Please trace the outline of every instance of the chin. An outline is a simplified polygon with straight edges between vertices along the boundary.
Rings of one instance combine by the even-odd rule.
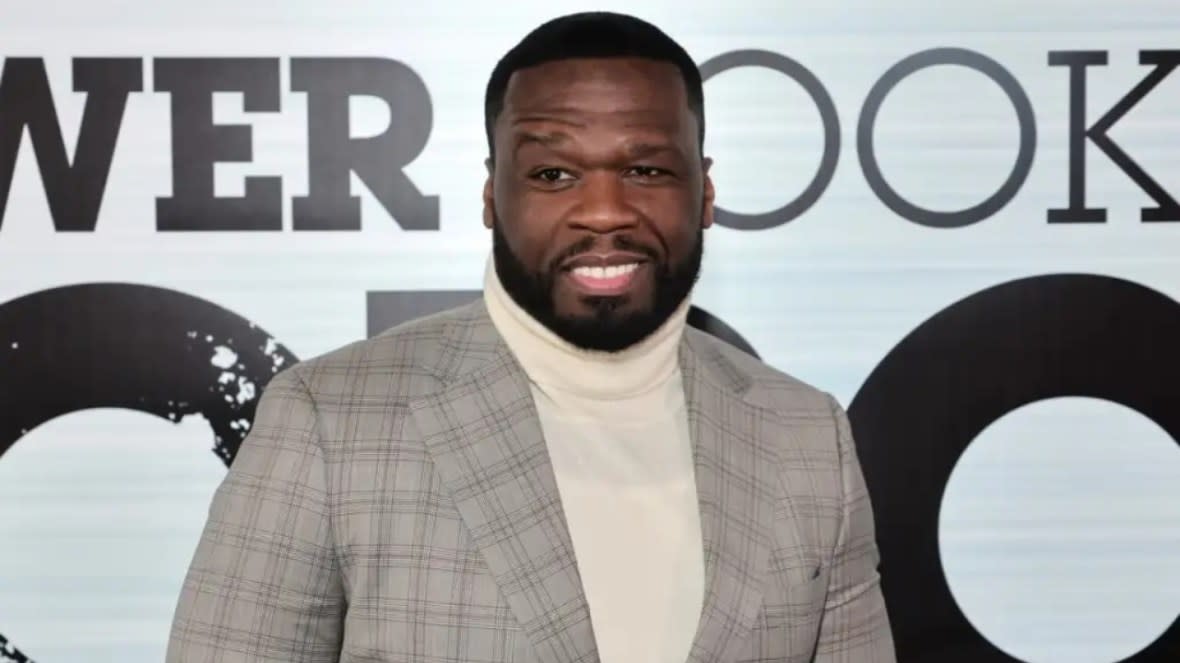
[[[576,317],[589,321],[598,320],[606,323],[626,321],[635,317],[644,316],[650,314],[651,306],[638,305],[632,296],[625,295],[617,296],[593,296],[585,295],[578,298]]]

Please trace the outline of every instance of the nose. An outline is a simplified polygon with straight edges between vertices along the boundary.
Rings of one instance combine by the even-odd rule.
[[[567,219],[571,227],[596,233],[605,234],[633,227],[639,222],[639,213],[630,202],[625,182],[615,173],[594,172],[583,175],[583,180],[576,190],[579,200]]]

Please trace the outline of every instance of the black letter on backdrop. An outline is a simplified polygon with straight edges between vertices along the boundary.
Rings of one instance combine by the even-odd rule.
[[[1017,193],[1031,170],[1036,144],[1036,129],[1034,113],[1029,99],[1017,80],[1000,63],[978,52],[959,48],[937,48],[917,53],[902,60],[886,71],[869,92],[861,112],[857,135],[859,159],[867,182],[881,201],[894,212],[912,222],[935,228],[954,228],[966,226],[987,218],[1003,208]],[[1019,127],[1019,144],[1017,158],[1007,179],[996,192],[979,204],[962,210],[943,212],[922,208],[901,197],[884,179],[875,155],[874,140],[875,121],[883,101],[890,91],[906,77],[922,69],[936,65],[959,65],[979,72],[991,79],[1003,90],[1015,109]]]
[[[154,62],[155,90],[171,93],[173,197],[157,199],[157,230],[164,231],[282,230],[281,177],[246,177],[244,197],[214,197],[214,162],[249,162],[252,158],[251,128],[244,125],[214,125],[212,94],[216,92],[242,92],[244,97],[244,110],[248,112],[275,112],[280,110],[279,60],[274,58],[160,58]]]
[[[214,432],[213,452],[229,465],[249,432],[263,390],[274,375],[297,362],[297,358],[257,325],[231,311],[182,292],[129,283],[83,283],[39,291],[0,304],[0,366],[0,454],[1,458],[22,436],[56,417],[93,408],[120,408],[149,413],[176,423],[190,414],[201,414]],[[85,366],[86,379],[72,378],[79,366]]]
[[[818,170],[804,191],[793,200],[772,211],[760,214],[741,214],[722,209],[718,206],[715,211],[715,220],[719,225],[740,230],[762,230],[782,225],[800,216],[816,202],[830,183],[837,165],[840,146],[840,128],[838,116],[833,100],[818,78],[803,65],[778,53],[758,50],[743,50],[726,53],[711,59],[699,66],[703,82],[729,69],[745,66],[760,66],[774,70],[792,79],[803,87],[816,105],[824,128],[824,149]]]
[[[885,594],[899,661],[910,663],[1020,663],[984,638],[953,597],[942,563],[938,531],[943,497],[955,466],[976,437],[1003,416],[1026,405],[1058,397],[1088,397],[1119,403],[1151,419],[1180,444],[1180,409],[1176,405],[1175,376],[1180,373],[1180,305],[1166,295],[1130,281],[1089,274],[1049,274],[998,284],[954,303],[917,327],[892,349],[866,379],[848,409],[875,516]],[[1121,661],[1128,663],[1173,663],[1180,651],[1180,617],[1153,643]]]
[[[432,127],[432,109],[429,93],[423,81],[411,68],[394,60],[374,58],[293,58],[291,64],[291,90],[308,93],[309,196],[295,198],[293,204],[293,226],[295,230],[361,230],[360,199],[350,195],[349,172],[355,172],[395,221],[405,230],[439,230],[439,201],[437,196],[425,196],[402,170],[419,155],[425,146]],[[381,134],[365,138],[351,138],[349,116],[350,98],[356,95],[374,96],[387,103],[391,114],[391,125]]]
[[[1180,51],[1174,50],[1140,51],[1140,64],[1156,65],[1149,74],[1088,129],[1085,128],[1086,83],[1086,68],[1093,65],[1107,65],[1107,51],[1050,51],[1048,61],[1050,66],[1068,66],[1070,76],[1069,207],[1062,209],[1049,209],[1047,219],[1051,223],[1100,223],[1106,221],[1106,209],[1085,207],[1086,176],[1085,141],[1087,137],[1145,192],[1158,203],[1159,207],[1141,209],[1141,220],[1145,222],[1180,221],[1180,205],[1124,151],[1106,133],[1128,112],[1180,64]]]
[[[0,660],[7,660],[16,663],[29,663],[28,657],[8,641],[4,636],[0,635]]]
[[[130,92],[142,90],[142,61],[129,58],[81,58],[73,60],[73,90],[87,94],[73,162],[68,157],[43,62],[41,58],[8,58],[0,75],[0,222],[3,218],[23,131],[27,125],[56,231],[94,231],[127,100]]]

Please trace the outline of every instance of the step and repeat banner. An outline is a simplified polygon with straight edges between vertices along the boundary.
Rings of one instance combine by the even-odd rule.
[[[0,13],[0,661],[162,661],[172,612],[213,492],[246,433],[267,380],[293,363],[477,295],[491,239],[481,224],[484,84],[497,58],[533,27],[558,14],[584,9],[630,11],[663,27],[695,56],[706,80],[707,140],[721,212],[706,238],[706,259],[692,320],[795,376],[831,391],[849,408],[876,511],[886,594],[902,661],[1180,662],[1180,72],[1180,11],[1172,0],[996,2],[759,0],[686,3],[327,2],[3,1]]]

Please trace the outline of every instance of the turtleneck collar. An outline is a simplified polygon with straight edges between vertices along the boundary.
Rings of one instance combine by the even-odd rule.
[[[679,347],[687,321],[691,297],[687,298],[669,319],[654,333],[636,345],[616,353],[589,351],[574,346],[555,334],[518,305],[503,287],[496,272],[493,259],[488,258],[483,295],[491,320],[532,382],[543,391],[562,393],[594,400],[619,400],[639,396],[665,385],[679,373]]]

